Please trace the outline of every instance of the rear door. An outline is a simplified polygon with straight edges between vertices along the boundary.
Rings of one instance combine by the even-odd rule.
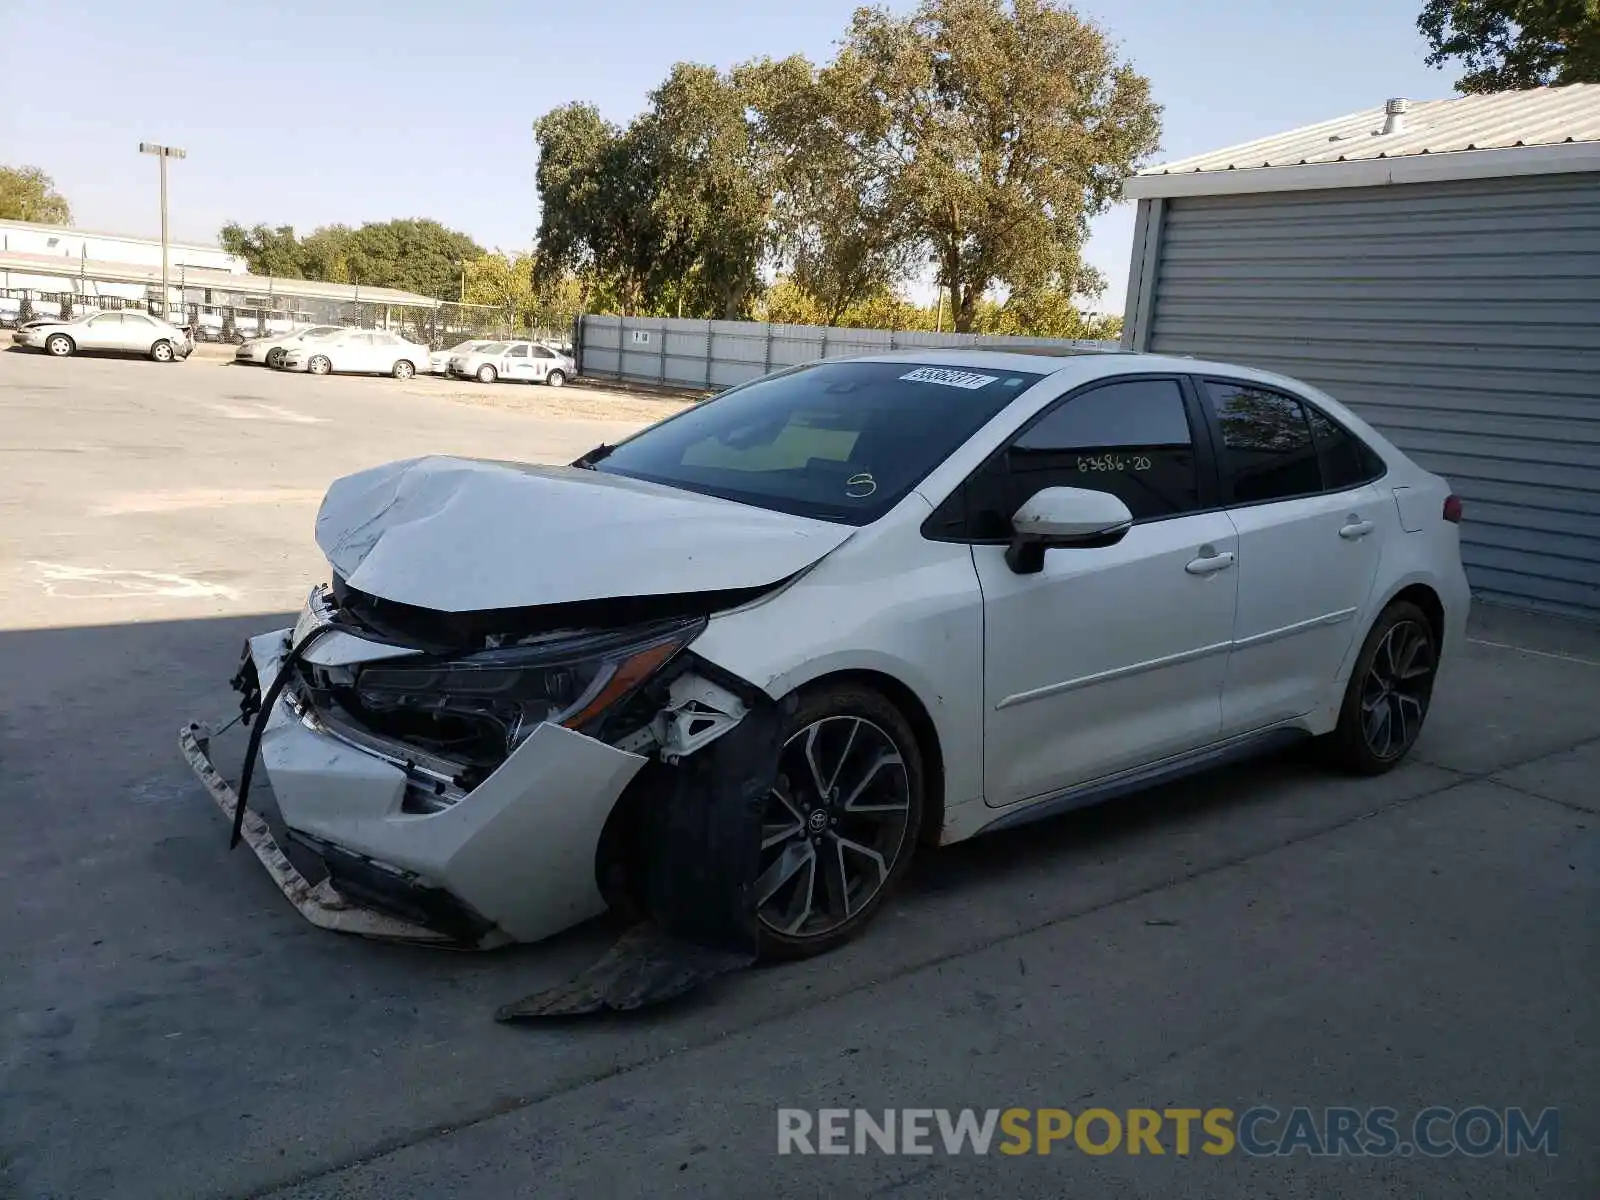
[[[139,313],[125,311],[121,314],[122,320],[122,348],[129,351],[148,352],[161,334],[156,324],[150,317]]]
[[[1394,505],[1372,482],[1382,471],[1381,460],[1361,456],[1361,444],[1306,399],[1255,382],[1208,377],[1200,385],[1216,430],[1223,494],[1239,538],[1238,605],[1223,701],[1223,732],[1232,735],[1303,715],[1324,700],[1353,641],[1359,637]]]

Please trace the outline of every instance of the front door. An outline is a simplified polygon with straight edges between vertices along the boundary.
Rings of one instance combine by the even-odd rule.
[[[122,326],[122,314],[118,312],[106,312],[92,317],[85,323],[82,331],[77,340],[80,349],[93,350],[124,350],[124,334]]]
[[[1221,434],[1222,485],[1239,538],[1239,602],[1224,696],[1224,730],[1233,735],[1303,715],[1324,702],[1353,643],[1365,633],[1360,618],[1366,613],[1394,503],[1363,476],[1363,464],[1350,448],[1333,444],[1347,433],[1302,399],[1255,384],[1212,379],[1204,382]]]
[[[1211,743],[1219,737],[1222,688],[1235,611],[1237,540],[1227,514],[1212,509],[1213,485],[1198,408],[1175,377],[1150,376],[1110,380],[1073,394],[1040,415],[966,485],[969,520],[979,536],[1008,533],[1009,514],[1044,486],[1105,489],[1125,501],[1136,523],[1114,546],[1050,549],[1038,574],[1018,575],[1007,566],[1002,544],[975,544],[972,551],[984,599],[985,795],[990,805],[1003,806],[1042,797]]]

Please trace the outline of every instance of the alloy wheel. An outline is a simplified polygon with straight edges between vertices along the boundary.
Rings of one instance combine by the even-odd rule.
[[[311,359],[308,365],[308,369],[312,374],[321,375],[325,375],[329,373],[331,368],[331,364],[329,360],[322,356],[318,356]]]
[[[1391,626],[1380,641],[1362,685],[1360,705],[1362,735],[1371,754],[1386,762],[1404,754],[1419,735],[1431,696],[1432,683],[1437,664],[1428,632],[1414,621],[1402,620]]]
[[[779,771],[763,813],[760,873],[755,886],[758,916],[765,926],[790,938],[824,937],[856,916],[882,890],[905,846],[911,816],[912,792],[901,748],[883,728],[864,718],[844,714],[818,719],[789,738],[780,754]]]

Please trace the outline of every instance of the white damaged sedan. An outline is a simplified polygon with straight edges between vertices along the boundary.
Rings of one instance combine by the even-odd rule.
[[[1469,599],[1459,551],[1460,500],[1336,400],[1295,380],[1226,364],[1142,355],[962,349],[819,362],[747,383],[563,468],[429,456],[337,480],[315,522],[332,581],[315,589],[296,626],[251,638],[237,679],[253,739],[237,792],[211,764],[209,728],[191,724],[181,739],[202,779],[300,911],[326,928],[479,947],[542,939],[615,905],[641,911],[682,939],[789,958],[820,952],[859,932],[890,895],[918,848],[1048,816],[1297,739],[1317,739],[1338,766],[1372,774],[1401,762],[1423,727],[1438,670],[1461,643]],[[271,802],[247,802],[257,740]]]

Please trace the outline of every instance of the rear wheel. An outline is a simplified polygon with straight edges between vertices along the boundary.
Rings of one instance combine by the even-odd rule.
[[[924,801],[924,780],[919,749],[912,730],[899,710],[880,693],[857,684],[836,684],[805,693],[787,725],[776,778],[764,809],[760,866],[755,892],[762,955],[773,958],[800,959],[823,953],[854,937],[869,923],[910,864],[917,841]]]
[[[308,363],[308,371],[315,375],[328,375],[331,371],[331,362],[326,356],[316,355],[311,358]]]
[[[492,365],[486,364],[479,368],[476,373],[476,377],[480,383],[486,384],[490,384],[495,382],[497,378],[497,371]]]
[[[62,334],[56,334],[47,339],[46,349],[49,354],[56,357],[66,357],[74,353],[75,345],[69,336]]]
[[[1438,664],[1437,638],[1427,617],[1417,606],[1404,601],[1391,604],[1381,613],[1363,645],[1346,690],[1337,727],[1325,738],[1324,749],[1333,765],[1356,774],[1373,775],[1386,772],[1401,762],[1417,740],[1427,715]]]
[[[159,363],[168,363],[174,360],[175,353],[171,343],[165,340],[160,340],[153,345],[150,352],[150,358]]]
[[[563,386],[566,380],[564,372],[560,369],[555,369],[550,371],[546,377],[546,381],[549,386],[558,388]]]
[[[415,373],[414,364],[408,360],[397,360],[392,369],[392,374],[395,379],[406,380],[412,378]]]

